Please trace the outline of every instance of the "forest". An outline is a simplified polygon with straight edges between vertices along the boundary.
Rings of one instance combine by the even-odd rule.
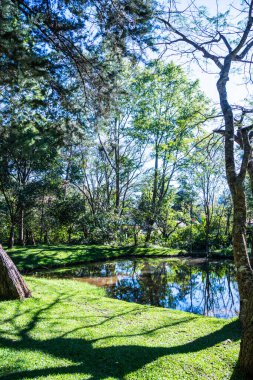
[[[0,0],[0,322],[0,379],[141,379],[221,379],[241,380],[253,379],[253,111],[252,103],[253,0],[169,0]]]

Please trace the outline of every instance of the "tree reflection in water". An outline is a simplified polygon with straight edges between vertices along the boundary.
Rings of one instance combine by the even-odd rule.
[[[233,263],[226,261],[213,262],[211,261],[200,262],[200,260],[180,260],[174,261],[162,259],[136,259],[134,260],[122,260],[105,263],[101,263],[89,264],[85,266],[67,269],[63,272],[50,272],[50,276],[63,277],[72,277],[98,285],[105,287],[108,295],[112,297],[127,301],[182,310],[203,315],[220,317],[225,318],[236,316],[239,311],[239,298]]]

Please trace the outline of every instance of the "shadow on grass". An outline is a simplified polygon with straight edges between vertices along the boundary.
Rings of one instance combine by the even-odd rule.
[[[115,258],[142,257],[165,257],[176,256],[170,254],[171,250],[164,248],[148,248],[132,246],[130,247],[117,247],[95,246],[82,246],[44,246],[21,248],[15,248],[7,252],[8,253],[19,269],[24,273],[28,273],[36,269],[54,268],[64,266],[69,266],[75,264],[80,264],[95,261],[102,261]]]
[[[20,372],[14,372],[0,376],[0,378],[7,380],[12,380],[33,379],[44,376],[63,375],[71,375],[78,374],[91,376],[89,378],[95,380],[101,380],[110,377],[121,378],[164,356],[170,356],[178,354],[186,354],[200,351],[221,343],[228,339],[237,340],[240,338],[240,329],[237,321],[233,321],[219,330],[185,344],[178,345],[173,347],[152,347],[133,345],[121,345],[105,347],[97,347],[99,341],[112,338],[121,337],[127,338],[135,336],[148,335],[162,328],[171,327],[176,324],[183,324],[196,317],[185,318],[170,324],[161,326],[151,330],[135,334],[123,335],[113,335],[91,340],[87,340],[74,337],[68,337],[68,335],[75,333],[79,330],[98,326],[112,319],[134,312],[138,311],[138,308],[108,317],[104,321],[87,326],[87,325],[66,332],[58,337],[44,340],[40,340],[32,338],[32,334],[42,314],[47,312],[56,306],[58,302],[67,301],[70,296],[56,298],[52,303],[40,309],[35,312],[27,325],[21,329],[17,325],[15,321],[23,314],[17,311],[8,321],[12,323],[14,331],[18,331],[15,341],[15,348],[12,340],[0,334],[0,346],[10,349],[14,348],[18,351],[27,350],[35,351],[51,355],[56,358],[70,360],[73,364],[66,366],[57,366],[49,368],[41,368],[28,370]],[[242,379],[237,369],[231,379],[236,380]]]

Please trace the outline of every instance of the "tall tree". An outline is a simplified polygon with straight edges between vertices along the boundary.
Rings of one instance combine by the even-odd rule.
[[[140,75],[136,80],[134,84],[138,108],[135,114],[136,135],[139,136],[140,141],[144,140],[150,147],[154,164],[152,192],[146,223],[147,226],[146,243],[149,242],[154,223],[156,222],[163,203],[169,191],[171,183],[174,178],[177,171],[184,163],[186,158],[187,152],[190,148],[191,139],[197,134],[198,128],[204,119],[202,114],[207,107],[207,103],[203,95],[199,89],[197,81],[193,82],[188,79],[181,68],[173,64],[165,65],[162,63],[155,62]]]
[[[217,89],[219,96],[220,104],[225,126],[224,134],[225,144],[225,164],[227,181],[231,192],[233,204],[233,248],[241,303],[240,316],[243,327],[243,333],[240,354],[240,366],[253,376],[253,272],[248,256],[246,238],[246,201],[244,184],[247,170],[251,170],[251,160],[252,150],[249,139],[249,130],[253,127],[248,125],[240,126],[236,132],[234,111],[228,97],[227,86],[234,65],[239,64],[252,65],[252,43],[253,20],[253,1],[243,0],[241,4],[241,8],[232,18],[229,12],[219,13],[212,17],[208,15],[206,9],[197,7],[194,1],[184,11],[180,12],[177,1],[173,2],[172,7],[169,11],[169,17],[158,17],[158,20],[164,28],[165,43],[173,47],[176,43],[181,53],[184,53],[201,63],[201,55],[206,60],[212,62],[218,71]],[[243,151],[241,162],[236,164],[235,141],[239,141]],[[199,8],[198,17],[194,14]]]
[[[8,208],[11,228],[10,229],[9,247],[12,247],[14,243],[14,229],[17,224],[19,228],[19,244],[24,245],[24,221],[26,211],[33,197],[32,190],[35,190],[35,184],[40,182],[44,173],[49,170],[56,160],[59,147],[63,142],[63,137],[66,129],[61,125],[62,119],[58,120],[54,112],[54,118],[51,117],[48,111],[47,103],[50,98],[45,99],[44,91],[47,91],[44,84],[40,82],[40,87],[32,80],[19,79],[17,91],[15,84],[4,89],[3,95],[0,99],[2,110],[0,130],[1,141],[0,142],[0,159],[1,163],[0,176],[0,189],[5,199]]]
[[[215,215],[218,210],[218,202],[224,190],[224,186],[221,185],[224,180],[224,177],[222,168],[224,163],[223,156],[223,147],[219,136],[214,135],[208,142],[205,140],[200,144],[198,144],[194,152],[194,155],[188,168],[190,171],[193,182],[194,181],[193,185],[196,191],[199,195],[198,200],[204,212],[205,251],[208,258],[210,248],[210,237],[215,220],[216,215]]]

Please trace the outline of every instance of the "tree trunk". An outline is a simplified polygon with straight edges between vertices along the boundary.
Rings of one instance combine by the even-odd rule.
[[[157,203],[158,181],[158,163],[159,159],[158,152],[158,144],[156,141],[155,152],[155,156],[154,175],[153,184],[152,195],[152,199],[150,207],[150,214],[147,218],[147,231],[145,240],[145,244],[148,244],[150,240],[152,231],[153,231],[153,226],[155,222],[156,219]]]
[[[230,207],[229,209],[226,216],[226,224],[225,233],[224,231],[225,236],[227,236],[226,240],[226,244],[229,246],[231,243],[230,225],[230,222],[232,213],[232,209]]]
[[[253,229],[252,228],[250,232],[251,238],[251,242],[250,240],[251,248],[251,258],[253,258]]]
[[[249,164],[252,152],[247,131],[242,129],[240,131],[243,144],[243,156],[240,167],[239,174],[236,173],[235,157],[234,152],[234,118],[232,109],[227,99],[226,83],[229,79],[228,75],[230,70],[231,62],[231,57],[227,56],[224,62],[217,85],[220,98],[220,102],[225,122],[225,153],[226,175],[228,184],[232,195],[233,211],[233,246],[234,258],[237,274],[237,278],[240,297],[240,318],[243,330],[241,344],[241,348],[239,358],[241,368],[248,374],[253,375],[253,272],[250,264],[247,250],[246,233],[246,206],[245,191],[244,187],[246,171],[250,172]]]
[[[115,119],[114,128],[114,154],[115,166],[114,164],[115,174],[115,211],[118,215],[119,214],[120,202],[120,150],[119,143],[120,145],[119,136],[119,127],[117,121],[117,119]]]
[[[134,246],[137,246],[138,244],[138,231],[136,227],[134,227]]]
[[[241,343],[240,349],[239,360],[240,366],[246,374],[249,374],[251,379],[253,375],[253,292],[252,285],[248,291],[249,294],[247,299],[247,303],[244,308],[243,323],[243,327]],[[250,178],[251,190],[253,196],[253,169],[252,152],[251,157],[248,164],[248,173]],[[246,239],[246,225],[245,227],[245,241]],[[248,285],[246,281],[245,289]]]
[[[26,230],[26,237],[25,241],[26,245],[31,245],[35,246],[36,244],[34,236],[32,231],[27,229]]]
[[[233,224],[233,245],[234,257],[235,265],[237,269],[237,278],[240,296],[240,319],[244,327],[245,322],[244,322],[247,311],[248,305],[247,307],[248,300],[251,295],[253,291],[253,287],[252,280],[253,273],[251,268],[247,251],[246,230],[246,202],[245,195],[242,185],[241,188],[237,189],[237,194],[233,196],[234,209]]]
[[[148,219],[147,224],[147,230],[145,240],[145,244],[148,244],[149,243],[151,238],[151,234],[153,230],[153,227],[154,221],[150,219]]]
[[[50,244],[49,238],[49,234],[47,228],[44,232],[44,244]]]
[[[120,169],[119,164],[119,151],[118,145],[115,149],[115,211],[118,215],[119,214],[120,200]]]
[[[253,294],[252,294],[248,302],[246,313],[244,319],[244,325],[241,342],[239,359],[240,365],[242,369],[246,374],[250,374],[251,375],[250,379],[252,379],[253,371],[253,317],[252,319],[253,311]]]
[[[21,276],[19,272],[14,264],[7,254],[3,249],[1,245],[0,246],[0,300],[21,299],[27,298],[31,296],[31,293]]]
[[[18,231],[18,244],[22,246],[24,246],[25,241],[24,240],[24,211],[23,207],[21,207],[19,212]]]
[[[14,238],[15,228],[15,224],[12,222],[10,229],[10,231],[8,243],[8,248],[11,249],[13,248],[14,244]]]
[[[30,237],[31,235],[31,245],[35,246],[36,244],[35,238],[33,234],[33,233],[32,231]]]
[[[209,248],[210,242],[209,244],[210,228],[210,219],[209,210],[207,214],[206,213],[206,218],[205,235],[205,250],[206,256],[208,259],[209,255]]]

